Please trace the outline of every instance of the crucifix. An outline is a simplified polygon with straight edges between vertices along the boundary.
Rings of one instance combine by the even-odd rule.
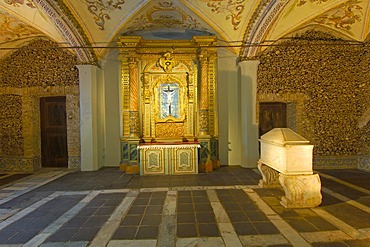
[[[167,96],[167,102],[169,106],[169,114],[171,117],[172,113],[171,115],[171,110],[172,98],[175,90],[174,89],[170,89],[170,85],[168,85],[167,89],[164,89],[163,91]]]

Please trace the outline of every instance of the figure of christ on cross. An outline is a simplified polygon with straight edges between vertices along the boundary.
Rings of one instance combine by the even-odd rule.
[[[167,89],[164,89],[163,92],[167,95],[167,99],[168,107],[169,116],[172,116],[171,109],[172,104],[173,100],[173,95],[175,90],[174,89],[170,89],[170,85],[168,85]]]

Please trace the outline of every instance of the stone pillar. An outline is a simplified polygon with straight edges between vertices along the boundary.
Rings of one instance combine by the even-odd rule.
[[[105,97],[105,117],[106,123],[105,136],[106,140],[105,157],[105,161],[107,165],[112,166],[119,166],[120,162],[121,155],[120,150],[120,138],[119,140],[121,125],[120,116],[121,118],[120,109],[120,61],[117,61],[118,51],[113,51],[107,55],[107,56],[101,63],[102,68],[104,72],[105,94],[109,97]]]
[[[99,169],[98,158],[98,108],[97,95],[98,73],[100,69],[96,66],[92,65],[76,65],[79,71],[80,103],[80,131],[81,153],[81,171],[91,171]]]
[[[236,61],[238,56],[225,49],[219,49],[218,54],[218,60],[217,64],[218,68],[218,115],[223,117],[219,117],[219,139],[220,163],[223,165],[241,165],[240,158],[241,155],[240,150],[240,116],[239,103],[238,76],[238,67]]]
[[[239,63],[241,75],[240,73],[240,85],[241,116],[241,155],[242,153],[241,162],[243,167],[250,168],[254,168],[257,166],[257,162],[259,158],[258,144],[258,125],[256,121],[256,110],[257,106],[256,102],[257,90],[257,73],[259,61],[253,60],[255,61],[250,60],[248,61],[243,61]]]

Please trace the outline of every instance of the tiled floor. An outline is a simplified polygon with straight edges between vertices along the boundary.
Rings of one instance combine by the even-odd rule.
[[[287,209],[280,205],[280,199],[284,193],[281,189],[267,189],[257,186],[260,176],[257,170],[238,167],[223,167],[213,173],[196,175],[144,177],[124,174],[116,168],[107,168],[94,172],[76,172],[64,170],[43,170],[39,173],[22,178],[7,185],[2,185],[0,192],[0,246],[232,246],[370,246],[370,173],[356,170],[318,170],[322,183],[323,202],[319,207],[306,209]]]

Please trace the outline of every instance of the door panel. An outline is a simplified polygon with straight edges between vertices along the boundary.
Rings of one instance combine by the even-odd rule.
[[[267,102],[265,103],[260,103],[259,108],[259,136],[260,136],[266,133],[274,128],[286,128],[287,126],[286,115],[286,105],[285,103],[277,102]]]
[[[43,167],[68,167],[67,133],[66,118],[66,97],[45,97],[40,99],[41,121],[41,142],[42,164]]]

